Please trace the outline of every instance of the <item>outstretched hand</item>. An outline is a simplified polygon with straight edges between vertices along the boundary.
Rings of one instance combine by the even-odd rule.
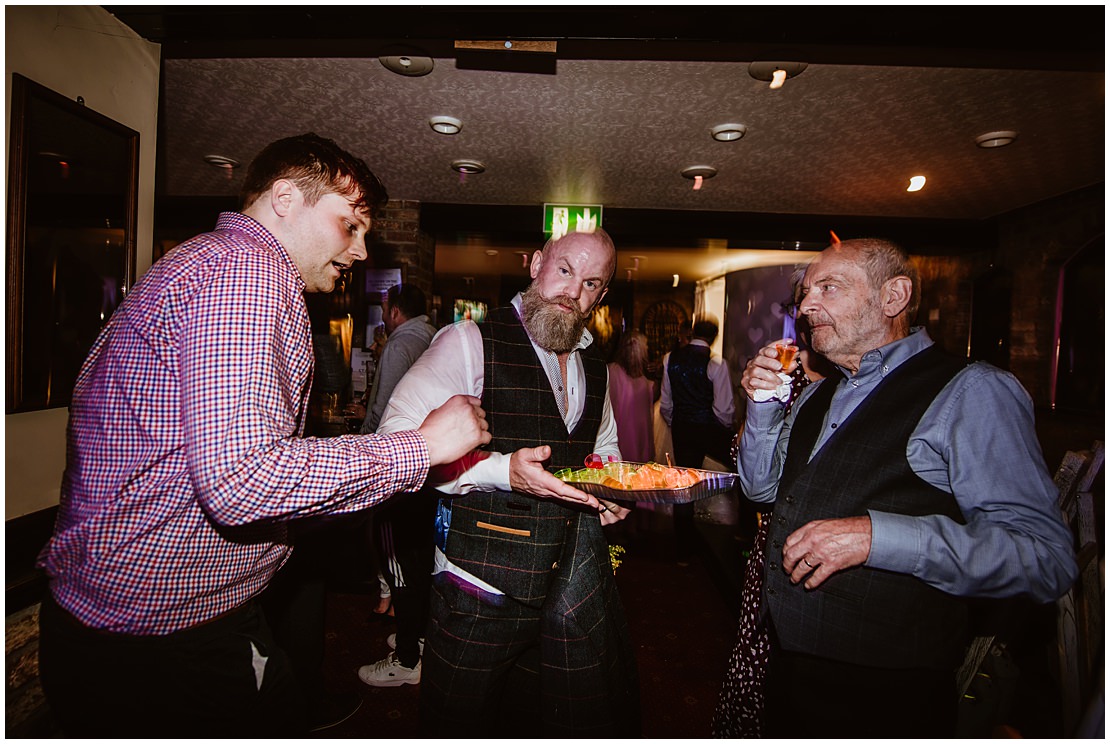
[[[562,500],[578,505],[584,505],[600,510],[600,506],[596,498],[562,481],[546,470],[543,463],[551,457],[551,448],[545,444],[538,447],[526,447],[513,452],[510,458],[509,479],[511,490],[529,494],[540,498]]]

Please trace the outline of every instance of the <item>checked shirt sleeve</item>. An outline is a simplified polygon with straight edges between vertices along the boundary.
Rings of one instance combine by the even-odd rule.
[[[188,466],[198,499],[209,516],[219,524],[234,525],[364,509],[398,491],[414,490],[425,480],[428,464],[427,448],[421,436],[412,430],[388,436],[352,435],[327,439],[299,437],[311,383],[312,353],[307,313],[298,289],[294,292],[270,253],[245,251],[234,254],[196,294],[183,321],[181,350],[181,406]]]

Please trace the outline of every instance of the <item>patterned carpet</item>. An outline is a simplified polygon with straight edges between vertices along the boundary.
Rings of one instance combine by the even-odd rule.
[[[669,533],[623,525],[611,529],[611,541],[627,549],[616,575],[637,651],[641,683],[642,729],[645,739],[709,738],[712,718],[726,662],[736,634],[736,623],[704,559],[696,557],[685,567],[675,563]],[[341,724],[315,733],[315,738],[418,738],[418,688],[409,684],[398,688],[372,688],[358,681],[356,668],[384,657],[389,651],[384,639],[394,630],[393,620],[372,613],[377,597],[366,593],[338,592],[329,595],[325,669],[326,686],[331,693],[356,692],[364,702],[356,714]]]

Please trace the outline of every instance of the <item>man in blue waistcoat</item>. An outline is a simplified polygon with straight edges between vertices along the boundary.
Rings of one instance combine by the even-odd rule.
[[[733,387],[727,363],[710,349],[719,332],[719,321],[711,314],[704,314],[694,320],[691,330],[691,340],[668,353],[663,360],[664,371],[661,390],[660,414],[671,429],[675,464],[682,467],[701,468],[707,455],[721,463],[730,462],[729,449],[735,433]],[[673,505],[677,559],[683,565],[692,555],[696,541],[693,503]]]
[[[800,308],[811,330],[811,347],[836,365],[840,372],[807,387],[787,415],[775,399],[756,402],[778,386],[781,366],[770,343],[747,365],[741,384],[749,397],[738,465],[743,490],[752,501],[775,504],[766,555],[763,603],[772,641],[766,696],[767,737],[941,737],[955,734],[957,694],[954,676],[969,640],[968,599],[1023,597],[1046,604],[1063,595],[1077,576],[1073,541],[1056,504],[1057,493],[1036,438],[1031,398],[1012,375],[987,364],[951,359],[937,349],[923,328],[910,326],[920,298],[916,273],[905,251],[886,240],[864,239],[833,243],[806,268]]]

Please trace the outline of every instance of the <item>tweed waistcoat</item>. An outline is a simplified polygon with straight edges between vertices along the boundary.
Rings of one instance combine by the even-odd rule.
[[[713,385],[708,376],[707,369],[711,354],[710,348],[689,344],[672,352],[670,356],[667,371],[670,383],[673,406],[672,420],[692,424],[708,424],[716,422],[713,412],[714,391]]]
[[[573,432],[568,432],[559,410],[548,378],[513,307],[493,309],[481,327],[484,358],[484,386],[482,402],[492,439],[488,447],[494,451],[510,453],[524,447],[551,445],[552,455],[547,468],[579,467],[594,448],[601,419],[607,376],[604,362],[591,347],[580,352],[586,379],[584,411]],[[453,563],[526,605],[541,607],[569,536],[575,535],[582,512],[560,503],[511,492],[474,492],[453,501],[451,523],[445,552]]]
[[[951,668],[957,664],[967,641],[968,616],[966,602],[930,586],[914,576],[858,566],[834,574],[814,591],[791,583],[781,567],[783,543],[792,532],[814,520],[867,515],[868,509],[914,516],[939,514],[961,523],[965,521],[953,496],[928,484],[912,471],[905,455],[909,437],[934,399],[964,364],[930,347],[905,362],[884,378],[807,463],[832,400],[837,379],[825,379],[799,411],[793,427],[768,538],[764,594],[780,642],[785,649],[863,665],[887,668]]]

